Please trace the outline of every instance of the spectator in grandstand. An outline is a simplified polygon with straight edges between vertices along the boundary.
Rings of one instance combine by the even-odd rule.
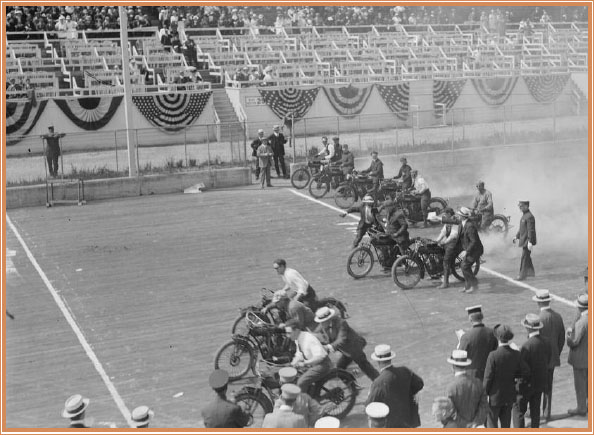
[[[154,412],[146,406],[139,406],[132,411],[131,415],[131,419],[134,427],[139,428],[148,428],[149,426],[150,419],[154,416]]]
[[[184,43],[182,47],[182,52],[186,60],[189,65],[194,67],[198,67],[197,51],[195,43],[192,38],[187,38]]]
[[[76,21],[72,20],[71,16],[67,16],[66,18],[67,38],[70,39],[76,39],[78,35],[77,30],[77,25]]]
[[[66,19],[64,15],[60,15],[58,22],[55,26],[55,29],[58,33],[58,38],[65,39],[67,38],[68,26],[66,22]]]
[[[89,427],[85,421],[85,416],[86,410],[90,402],[89,398],[86,398],[79,394],[76,394],[71,396],[66,400],[64,408],[62,412],[62,417],[66,418],[70,420],[69,428],[87,428]]]
[[[249,68],[245,66],[237,70],[233,77],[233,80],[242,82],[250,80],[249,79],[249,72],[248,74]]]
[[[51,177],[57,177],[58,173],[58,159],[61,154],[60,139],[66,135],[63,133],[59,134],[54,132],[54,126],[48,126],[48,134],[40,136],[44,139],[47,145],[45,149],[46,156],[48,167],[49,172]]]
[[[270,144],[274,154],[273,156],[276,173],[279,179],[281,170],[284,178],[289,178],[286,167],[284,159],[285,152],[284,145],[286,144],[287,140],[284,135],[280,131],[280,125],[273,125],[273,133],[267,138]],[[280,170],[278,169],[280,164]]]
[[[263,71],[263,77],[262,82],[263,80],[264,84],[268,84],[274,80],[273,73],[274,75],[274,69],[273,67],[269,65]]]

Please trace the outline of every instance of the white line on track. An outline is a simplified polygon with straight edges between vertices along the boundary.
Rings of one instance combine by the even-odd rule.
[[[503,274],[488,268],[481,266],[481,270],[492,275],[505,280],[519,287],[525,288],[534,292],[540,290],[530,285],[513,279]],[[293,189],[287,189],[291,192],[297,195],[309,200],[313,202],[331,209],[340,213],[344,213],[344,210],[338,208],[328,204],[297,191]],[[575,307],[575,303],[564,298],[550,293],[551,297],[556,300],[570,306]],[[359,217],[348,213],[348,217],[358,221]]]
[[[122,399],[85,337],[67,306],[65,302],[53,286],[29,249],[27,245],[14,225],[8,215],[6,215],[6,222],[22,246],[28,258],[40,276],[60,310],[76,336],[93,365],[105,384],[120,411],[130,427],[134,427],[131,420],[131,414]]]

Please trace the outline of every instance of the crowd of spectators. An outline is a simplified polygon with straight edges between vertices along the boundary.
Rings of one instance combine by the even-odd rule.
[[[459,24],[467,22],[481,22],[491,27],[495,11],[487,7],[456,7],[448,8],[440,6],[361,6],[172,6],[163,7],[133,6],[127,7],[129,29],[156,25],[175,28],[180,22],[187,28],[247,28],[267,27],[272,29],[294,27],[410,24]],[[51,31],[67,25],[70,30],[99,30],[119,28],[119,8],[112,6],[7,6],[6,30],[12,32]],[[510,7],[498,13],[509,22],[520,22],[525,19],[534,22],[550,22],[587,21],[587,7],[554,7],[548,8]]]

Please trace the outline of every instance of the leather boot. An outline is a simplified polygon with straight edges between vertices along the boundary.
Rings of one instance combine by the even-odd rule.
[[[449,271],[446,271],[443,276],[442,283],[438,288],[439,289],[445,289],[449,288],[449,275],[450,275]]]

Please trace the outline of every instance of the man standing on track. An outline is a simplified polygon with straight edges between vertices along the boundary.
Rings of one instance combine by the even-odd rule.
[[[460,337],[459,349],[467,351],[468,356],[473,363],[467,369],[473,370],[477,378],[483,381],[486,362],[490,352],[496,350],[498,346],[498,342],[493,333],[492,329],[485,326],[483,320],[482,305],[466,307],[468,318],[472,325],[471,329]]]
[[[369,195],[365,195],[360,206],[355,206],[351,207],[341,214],[341,217],[345,217],[350,213],[354,213],[356,212],[360,214],[360,219],[358,224],[356,236],[352,246],[353,249],[357,247],[365,235],[368,229],[373,227],[377,222],[377,210],[374,206],[374,199]]]
[[[262,144],[258,147],[257,152],[257,156],[259,160],[259,165],[262,172],[261,184],[261,188],[264,189],[266,183],[266,187],[272,187],[270,180],[271,163],[271,159],[273,155],[273,151],[266,139],[262,139]]]
[[[569,365],[573,366],[574,380],[574,385],[577,403],[577,407],[567,411],[571,415],[577,415],[586,416],[588,411],[587,405],[588,393],[588,294],[585,293],[578,296],[576,304],[579,314],[573,327],[567,328],[566,337],[568,345],[570,349],[568,360]]]
[[[522,248],[522,254],[519,274],[515,279],[519,281],[525,280],[528,277],[535,277],[535,271],[531,258],[531,254],[533,247],[536,243],[535,218],[529,209],[530,201],[519,201],[519,207],[523,214],[521,218],[518,231],[512,243],[518,243],[518,247]]]
[[[242,409],[237,405],[231,402],[226,398],[229,376],[227,372],[223,370],[214,370],[209,377],[209,384],[216,394],[215,400],[202,410],[202,414],[205,428],[244,428],[248,423],[250,417],[244,413]]]
[[[465,251],[461,267],[465,282],[465,287],[459,292],[471,293],[478,290],[478,281],[473,272],[473,265],[481,260],[480,258],[484,251],[476,226],[470,219],[472,214],[471,210],[465,207],[461,207],[457,214],[461,219],[460,232],[457,251]],[[475,358],[471,356],[473,361]]]
[[[66,135],[63,133],[59,134],[54,132],[54,126],[48,126],[48,134],[40,136],[46,143],[46,147],[45,151],[47,162],[49,172],[51,177],[58,177],[58,167],[59,157],[61,154],[60,139]]]
[[[256,180],[258,180],[260,175],[260,170],[261,170],[257,153],[258,149],[262,144],[264,139],[264,130],[259,128],[258,132],[258,136],[250,145],[253,151],[251,156],[255,157],[255,160],[256,164],[255,173]]]
[[[283,134],[280,131],[279,125],[273,125],[273,133],[267,138],[270,144],[273,151],[273,156],[276,173],[278,178],[280,178],[280,174],[279,165],[280,164],[284,178],[289,178],[287,174],[286,169],[284,158],[285,152],[284,146],[287,141]]]

